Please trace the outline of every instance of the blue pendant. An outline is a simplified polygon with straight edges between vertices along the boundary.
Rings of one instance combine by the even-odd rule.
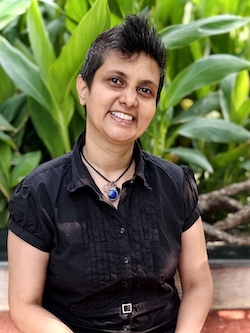
[[[116,201],[118,199],[120,190],[118,187],[111,187],[108,191],[108,197],[110,200],[111,201]]]

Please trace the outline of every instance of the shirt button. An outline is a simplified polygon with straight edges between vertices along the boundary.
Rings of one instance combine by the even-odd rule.
[[[129,257],[127,256],[125,256],[124,259],[125,264],[128,264],[129,262]]]
[[[125,233],[125,229],[126,228],[122,227],[120,229],[120,234],[124,234]]]

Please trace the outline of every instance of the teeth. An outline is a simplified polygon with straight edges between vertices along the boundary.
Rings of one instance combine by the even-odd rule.
[[[133,119],[134,118],[130,115],[125,114],[121,112],[111,112],[111,114],[117,117],[125,120],[132,121]]]

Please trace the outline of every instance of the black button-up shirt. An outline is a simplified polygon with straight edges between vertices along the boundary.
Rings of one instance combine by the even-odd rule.
[[[76,333],[99,332],[118,332],[123,331],[165,333],[174,331],[180,301],[174,283],[174,278],[181,249],[181,234],[195,222],[200,214],[197,204],[198,196],[193,174],[187,167],[180,167],[165,160],[144,152],[135,143],[134,154],[136,169],[134,177],[123,184],[118,209],[114,208],[105,198],[94,182],[85,166],[81,161],[80,152],[84,144],[84,135],[81,135],[71,152],[41,165],[21,182],[17,187],[10,202],[10,218],[7,227],[24,240],[39,249],[50,253],[43,305],[62,320]],[[124,313],[123,309],[130,309],[130,313]]]

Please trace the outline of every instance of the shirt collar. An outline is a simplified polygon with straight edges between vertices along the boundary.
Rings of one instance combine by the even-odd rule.
[[[67,186],[68,192],[73,192],[80,188],[87,186],[93,187],[93,181],[85,165],[83,164],[80,153],[85,143],[85,132],[81,133],[74,145],[72,152],[72,180]],[[145,187],[151,189],[145,177],[145,164],[140,147],[138,142],[135,142],[133,156],[135,160],[136,166],[135,172],[134,179],[139,178],[143,181]]]

